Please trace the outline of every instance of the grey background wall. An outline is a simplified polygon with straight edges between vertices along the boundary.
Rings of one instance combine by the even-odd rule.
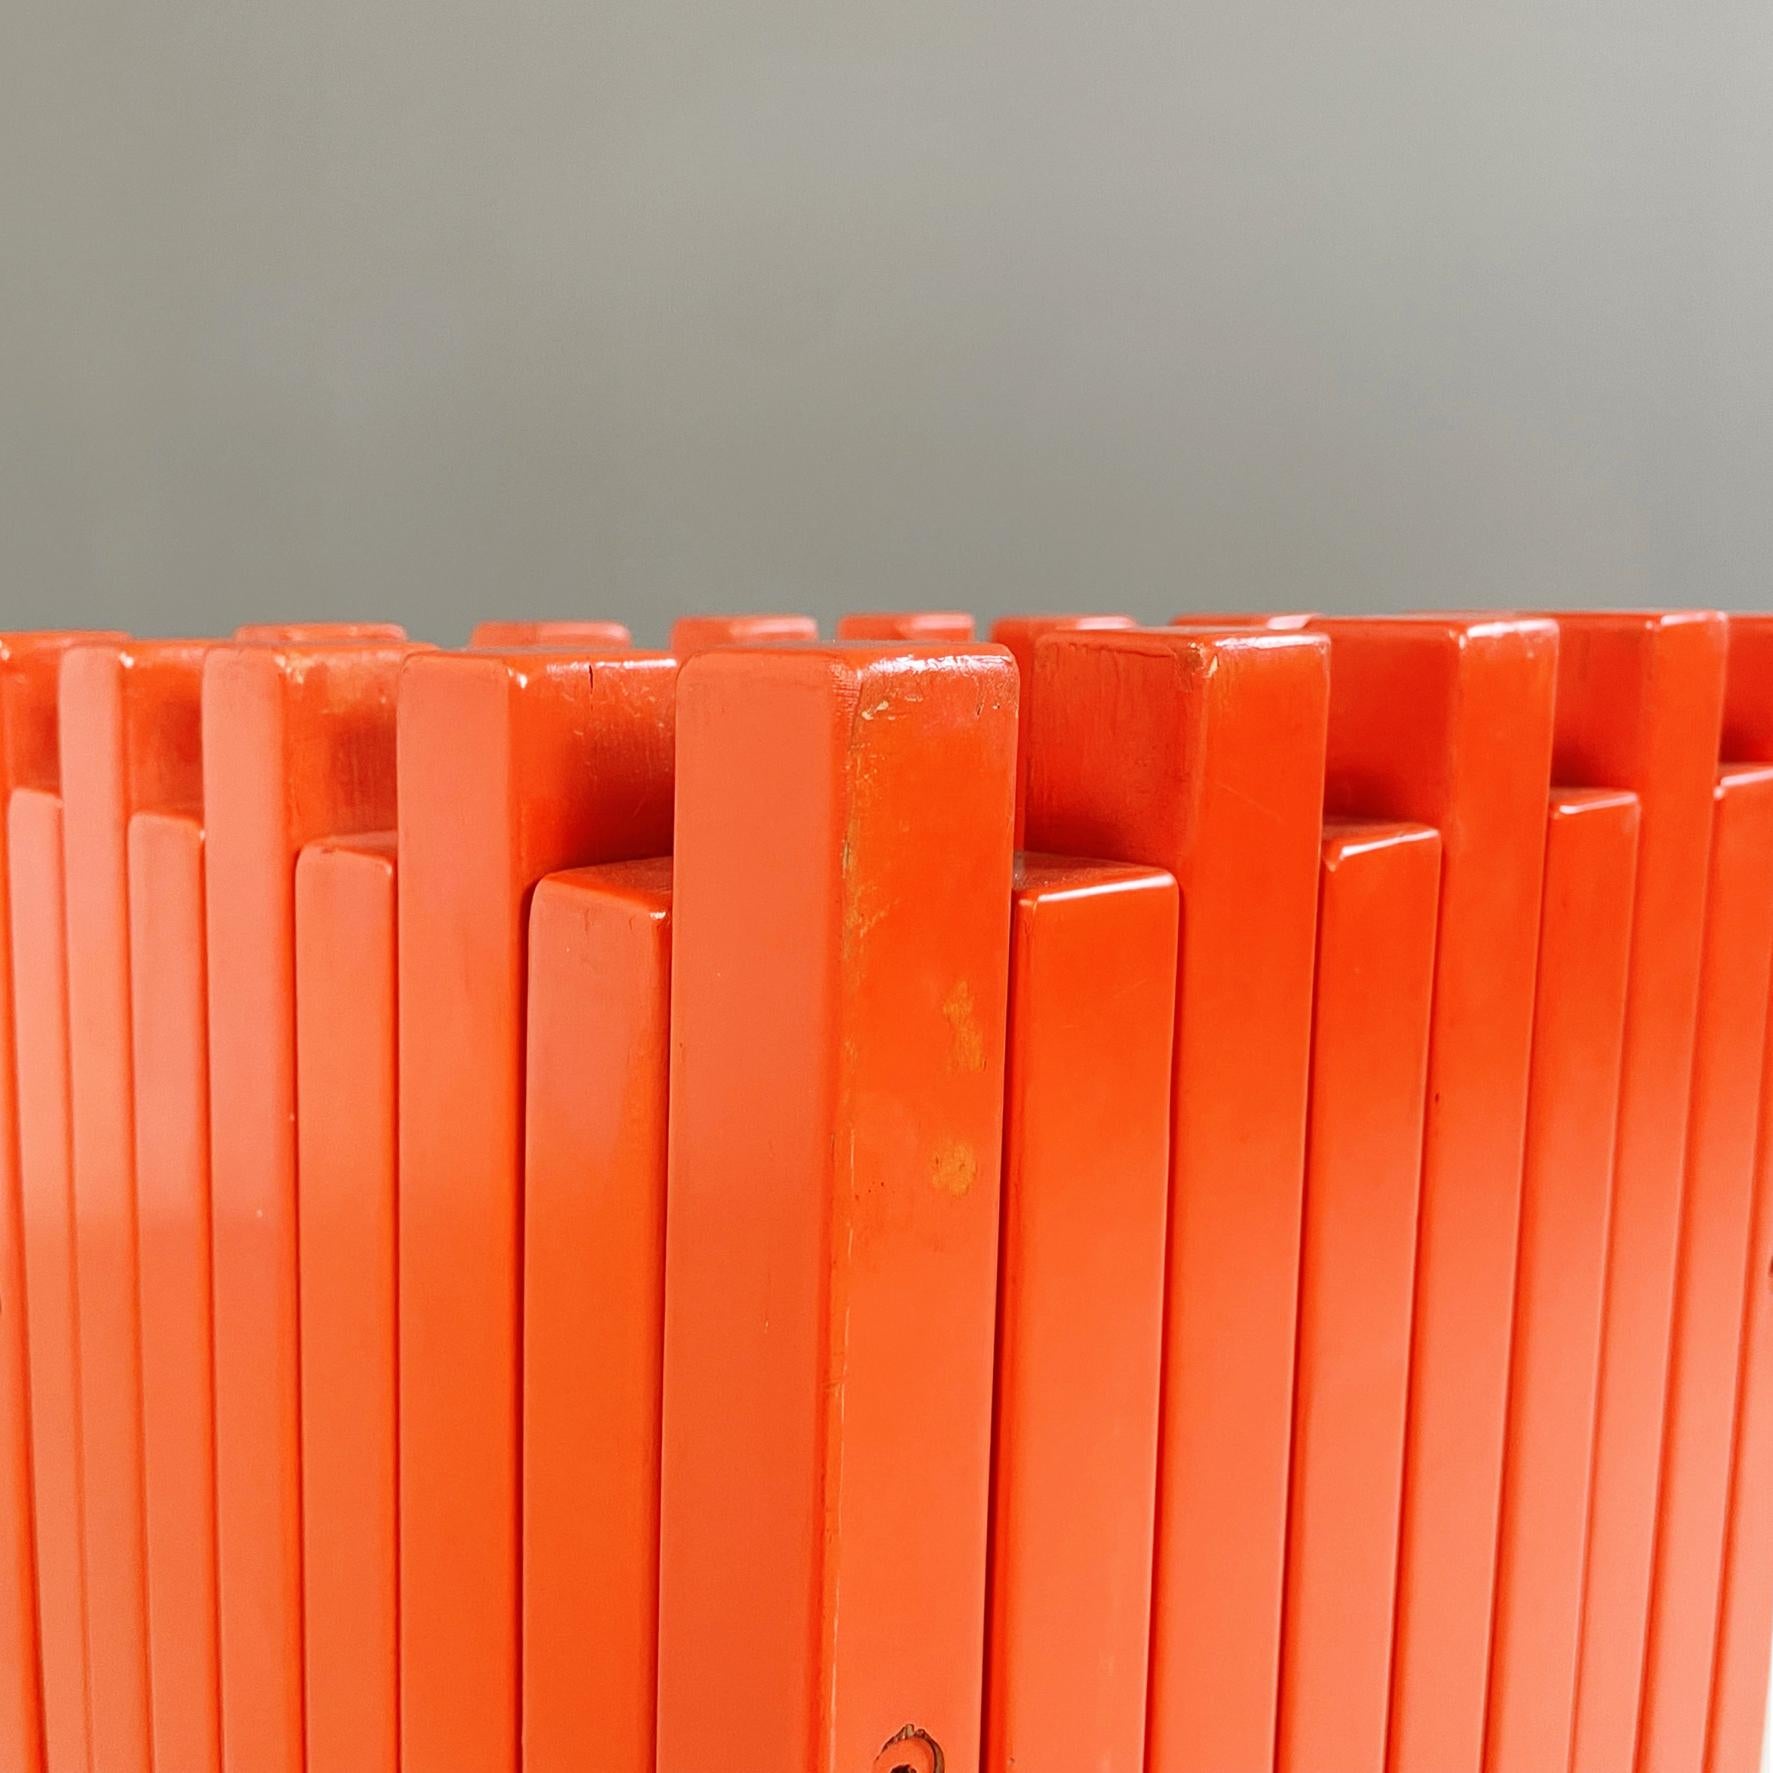
[[[448,642],[482,612],[615,614],[657,639],[672,607],[1122,607],[1156,618],[1187,604],[1766,603],[1773,537],[1773,12],[1760,0],[1237,0],[985,3],[715,0],[8,0],[0,19],[0,621],[206,631],[250,616],[386,614]]]

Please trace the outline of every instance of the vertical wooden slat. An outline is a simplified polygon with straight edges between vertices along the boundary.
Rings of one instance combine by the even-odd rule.
[[[1561,614],[1555,775],[1560,784],[1632,791],[1641,799],[1641,825],[1606,1282],[1571,1773],[1617,1773],[1631,1764],[1640,1700],[1695,1021],[1701,934],[1725,666],[1725,620],[1713,611]]]
[[[43,1768],[43,1699],[38,1620],[39,1592],[35,1543],[23,1213],[20,1188],[7,812],[14,787],[55,781],[56,696],[60,655],[74,643],[122,636],[46,633],[0,633],[0,1764],[33,1773]]]
[[[1686,1171],[1680,1220],[1658,1513],[1637,1760],[1640,1773],[1701,1773],[1716,1641],[1761,1100],[1762,1063],[1773,962],[1773,768],[1727,765],[1718,780],[1703,940]]]
[[[816,641],[818,624],[810,616],[790,613],[689,614],[678,618],[671,626],[670,650],[680,661],[713,648],[732,645]]]
[[[1167,631],[1058,633],[1036,645],[1026,838],[1032,848],[1166,867],[1182,890],[1149,1752],[1167,1773],[1207,1773],[1269,1765],[1274,1750],[1286,1517],[1329,647],[1321,637],[1250,632],[1209,635]]]
[[[1572,1739],[1607,1243],[1639,822],[1637,797],[1600,790],[1556,790],[1549,809],[1530,1081],[1485,1756],[1486,1773],[1534,1773],[1568,1764]]]
[[[1759,1773],[1768,1710],[1769,1652],[1773,1642],[1773,1512],[1765,1504],[1773,1489],[1773,1033],[1770,1029],[1762,1093],[1762,1113],[1742,1331],[1729,1509],[1708,1731],[1706,1773]],[[1728,623],[1728,660],[1721,742],[1721,757],[1735,761],[1773,762],[1773,617],[1732,615]]]
[[[1557,634],[1552,622],[1528,617],[1423,617],[1315,623],[1332,641],[1326,807],[1337,816],[1418,820],[1441,831],[1443,863],[1431,1030],[1388,1756],[1393,1773],[1473,1773],[1482,1756],[1535,972],[1553,723]]]
[[[147,1773],[151,1760],[141,1397],[140,1292],[131,1015],[127,827],[138,807],[192,807],[200,803],[200,680],[206,642],[120,642],[75,647],[63,658],[59,718],[66,894],[72,1155],[79,1287],[84,1491],[92,1733],[95,1764],[109,1773]]]
[[[20,1188],[23,1224],[45,1760],[52,1773],[96,1773],[91,1758],[77,1260],[69,1116],[66,957],[60,794],[41,787],[15,788],[9,808],[9,852]]]
[[[402,677],[399,725],[399,1490],[402,1766],[405,1773],[495,1773],[516,1767],[519,1750],[520,1313],[525,945],[530,894],[540,877],[572,865],[656,855],[670,848],[674,659],[651,654],[528,651],[414,655]]]
[[[1145,1734],[1168,1179],[1170,1073],[1179,900],[1174,881],[1162,871],[1039,856],[1020,858],[1013,902],[987,1675],[986,1767],[993,1773],[1072,1773],[1087,1766],[1140,1767]]]
[[[747,1758],[824,1773],[934,1765],[938,1746],[949,1773],[976,1773],[979,1750],[1015,727],[1014,665],[1001,650],[889,647],[720,651],[691,661],[682,684],[675,884],[661,1560],[659,1773],[694,1773]]]
[[[306,1756],[308,1773],[396,1773],[398,1762],[396,1463],[396,1035],[395,838],[389,832],[315,840],[303,848],[295,866],[297,1108]]]
[[[535,646],[553,647],[622,648],[631,644],[632,636],[626,625],[613,621],[574,618],[532,619],[488,619],[476,624],[472,631],[470,644],[473,648],[496,650]]]
[[[394,815],[394,682],[409,647],[349,640],[217,647],[206,658],[203,691],[203,782],[206,831],[206,924],[211,1102],[212,1218],[220,1672],[224,1761],[230,1773],[302,1773],[303,1746],[293,867],[301,846],[316,836],[388,828]]]
[[[523,1376],[523,1764],[528,1773],[551,1773],[590,1756],[605,1773],[653,1773],[658,1621],[659,1460],[669,1040],[671,861],[657,858],[552,874],[536,888],[530,915],[524,1195]]]
[[[877,612],[852,612],[839,617],[834,634],[839,641],[884,642],[913,642],[960,644],[972,641],[975,635],[974,617],[964,611],[881,611]]]
[[[136,1091],[136,1164],[141,1273],[141,1337],[145,1531],[151,1709],[155,1768],[218,1773],[221,1764],[217,1597],[209,1102],[202,826],[189,814],[137,812],[129,834],[132,1036]]]
[[[1438,901],[1440,838],[1429,826],[1336,823],[1325,830],[1320,890],[1277,1762],[1280,1773],[1381,1773],[1384,1766],[1422,1148],[1423,1099]]]
[[[1005,646],[1017,662],[1020,680],[1018,710],[1017,791],[1015,829],[1015,843],[1021,849],[1025,835],[1028,762],[1028,739],[1034,682],[1034,656],[1037,643],[1047,635],[1080,630],[1132,628],[1135,624],[1129,615],[1058,614],[1050,615],[1006,616],[995,621],[989,633],[992,643]]]

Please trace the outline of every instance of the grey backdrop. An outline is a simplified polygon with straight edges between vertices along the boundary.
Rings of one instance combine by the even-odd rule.
[[[6,0],[0,19],[0,621],[206,631],[251,616],[379,614],[451,642],[478,612],[616,614],[656,640],[672,607],[1082,606],[1166,616],[1182,605],[1765,601],[1773,525],[1773,12],[1763,0],[1202,0],[956,4],[956,0],[292,0]]]

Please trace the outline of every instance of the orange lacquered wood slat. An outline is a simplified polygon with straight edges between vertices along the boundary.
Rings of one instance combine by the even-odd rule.
[[[1704,1765],[1707,1773],[1755,1773],[1761,1768],[1768,1707],[1768,1645],[1773,1639],[1773,1515],[1766,1502],[1773,1489],[1773,1144],[1768,1137],[1764,1110],[1746,1280],[1747,1294],[1739,1369],[1728,1515]],[[1773,1039],[1769,1038],[1763,1100],[1773,1100]]]
[[[817,623],[811,616],[789,613],[765,613],[757,614],[710,614],[682,616],[674,622],[670,637],[670,652],[681,660],[713,648],[734,645],[810,641],[818,639]]]
[[[1141,1767],[1145,1729],[1168,1171],[1170,1072],[1179,899],[1173,879],[1161,871],[1032,855],[1019,859],[1013,900],[984,1766],[996,1773],[1075,1773],[1084,1767]]]
[[[140,1289],[134,1136],[127,844],[128,821],[138,807],[193,807],[201,802],[200,681],[206,642],[133,642],[74,647],[62,659],[59,719],[67,922],[72,1158],[76,1214],[92,1747],[95,1765],[109,1773],[145,1773],[151,1763],[141,1408]]]
[[[43,1752],[32,1485],[22,1218],[19,1186],[9,874],[8,820],[0,815],[0,1764],[39,1773]],[[0,810],[10,805],[12,773],[0,723]],[[8,637],[0,642],[0,674],[9,663]]]
[[[279,646],[321,646],[357,643],[376,644],[400,643],[406,639],[405,627],[395,623],[342,621],[320,622],[254,623],[242,624],[234,630],[233,639],[240,644]]]
[[[394,1773],[398,1764],[396,1567],[395,1178],[395,838],[389,833],[312,841],[302,850],[295,868],[297,1103],[306,1753],[308,1773]]]
[[[153,1762],[156,1768],[216,1773],[220,1766],[212,1360],[210,1183],[202,826],[193,816],[139,811],[130,821],[128,840],[132,1037],[140,1272],[144,1509]]]
[[[60,795],[43,788],[23,786],[13,791],[8,814],[19,1165],[24,1247],[45,1762],[51,1773],[85,1773],[91,1768],[76,1252],[68,1102],[66,960]]]
[[[541,876],[572,865],[657,855],[671,847],[673,660],[655,653],[417,654],[401,679],[399,735],[399,1371],[402,1766],[406,1773],[491,1773],[517,1765],[519,1689],[519,1387],[525,939],[529,894]]]
[[[1550,621],[1469,616],[1316,623],[1332,640],[1327,806],[1335,815],[1412,819],[1442,832],[1443,858],[1418,1240],[1388,1758],[1393,1773],[1474,1773],[1482,1754],[1534,986],[1552,731],[1557,635]]]
[[[1140,631],[1049,635],[1036,645],[1027,824],[1032,847],[1167,867],[1182,893],[1149,1756],[1164,1773],[1210,1773],[1268,1765],[1274,1750],[1317,885],[1321,831],[1328,646],[1315,636]]]
[[[1384,1765],[1422,1142],[1423,1100],[1438,901],[1440,839],[1428,826],[1331,824],[1323,834],[1281,1678],[1278,1768],[1281,1773],[1380,1773]]]
[[[0,634],[0,1766],[38,1773],[43,1764],[43,1721],[38,1639],[38,1609],[24,1273],[24,1233],[19,1176],[7,812],[14,787],[55,781],[56,692],[61,652],[81,640],[120,637],[48,632]]]
[[[1562,615],[1555,770],[1560,784],[1632,791],[1640,798],[1641,824],[1597,1398],[1572,1773],[1619,1773],[1631,1764],[1641,1686],[1703,912],[1724,674],[1725,622],[1716,612],[1596,612]]]
[[[478,649],[509,649],[534,646],[612,649],[628,647],[633,639],[626,624],[608,620],[576,618],[552,618],[548,619],[491,619],[475,624],[469,645]]]
[[[845,647],[715,652],[687,667],[680,701],[661,1527],[659,1773],[698,1773],[748,1757],[815,1773],[927,1768],[943,1753],[948,1773],[976,1773],[979,1746],[1015,731],[1015,667],[998,649]]]
[[[1703,1763],[1726,1523],[1770,978],[1773,974],[1773,768],[1726,765],[1718,782],[1704,930],[1687,1159],[1679,1235],[1660,1490],[1637,1763],[1640,1773],[1698,1773]]]
[[[203,723],[210,1081],[220,1680],[224,1760],[233,1773],[300,1773],[303,1759],[293,873],[301,845],[320,835],[388,828],[394,816],[394,682],[409,648],[399,643],[293,644],[216,647],[204,663]]]
[[[1765,1502],[1773,1487],[1773,1230],[1773,1156],[1765,1107],[1756,1176],[1739,1369],[1717,1636],[1709,1695],[1705,1760],[1706,1773],[1758,1773],[1764,1766],[1764,1745],[1768,1727],[1768,1643],[1773,1640],[1773,1521]],[[1764,1061],[1763,1101],[1773,1101],[1773,1034],[1771,1030]]]
[[[1020,850],[1025,835],[1029,715],[1033,685],[1034,649],[1037,641],[1047,634],[1094,629],[1128,629],[1136,625],[1129,615],[1056,614],[1052,615],[1009,615],[996,621],[989,632],[992,643],[1007,647],[1017,662],[1020,679],[1018,710],[1018,752],[1015,842]]]
[[[1770,1646],[1773,1642],[1773,1512],[1766,1503],[1773,1490],[1773,1035],[1770,1031],[1763,1074],[1761,1122],[1740,1351],[1730,1495],[1707,1742],[1706,1773],[1757,1773],[1766,1723]],[[1728,627],[1728,661],[1721,750],[1725,758],[1766,763],[1773,760],[1773,618],[1732,615]]]
[[[1746,1279],[1747,1293],[1739,1368],[1729,1499],[1716,1646],[1709,1699],[1705,1773],[1760,1773],[1768,1710],[1769,1644],[1773,1642],[1773,1514],[1766,1502],[1773,1489],[1773,1146],[1764,1107]],[[1773,1101],[1773,1041],[1769,1039],[1763,1077],[1763,1101]]]
[[[668,1083],[671,863],[668,857],[550,875],[536,889],[530,915],[523,1300],[523,1766],[535,1773],[594,1763],[601,1773],[653,1773],[656,1694],[659,1447]]]
[[[1182,613],[1172,618],[1171,626],[1185,628],[1228,627],[1250,627],[1278,632],[1295,632],[1307,630],[1317,618],[1315,613],[1299,611],[1254,613],[1244,612],[1205,611]]]
[[[970,613],[959,611],[884,611],[880,612],[851,612],[840,617],[834,632],[839,641],[952,643],[969,643],[975,638],[975,621]]]
[[[1605,1266],[1639,819],[1637,797],[1602,791],[1556,791],[1549,809],[1529,1094],[1485,1754],[1486,1773],[1538,1773],[1567,1766],[1571,1746]]]

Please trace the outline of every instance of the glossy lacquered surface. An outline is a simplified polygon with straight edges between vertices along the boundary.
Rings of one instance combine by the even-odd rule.
[[[1388,1763],[1395,1773],[1472,1773],[1482,1754],[1530,1042],[1551,747],[1558,632],[1547,620],[1455,616],[1316,623],[1333,643],[1326,804],[1337,815],[1418,820],[1440,830],[1443,848],[1416,1276]]]
[[[659,654],[519,650],[508,653],[414,654],[401,677],[398,756],[399,1080],[399,1489],[402,1766],[405,1773],[514,1769],[519,1755],[519,1423],[525,939],[530,893],[540,878],[567,866],[660,854],[671,844],[672,715],[677,663]]]
[[[1485,1747],[1487,1773],[1531,1773],[1568,1764],[1572,1738],[1605,1273],[1640,813],[1636,796],[1600,790],[1554,790],[1549,807],[1536,990]]]
[[[1559,783],[1636,792],[1642,817],[1624,1041],[1612,1216],[1610,1220],[1572,1773],[1612,1773],[1631,1764],[1640,1700],[1698,984],[1700,947],[1724,678],[1725,623],[1715,612],[1677,611],[1562,615],[1555,768]]]
[[[1306,611],[1260,612],[1195,611],[1182,613],[1171,619],[1173,627],[1201,629],[1220,627],[1265,629],[1276,632],[1295,632],[1307,630],[1315,619],[1314,613]]]
[[[201,799],[200,690],[205,641],[117,643],[76,647],[63,657],[59,704],[59,744],[64,814],[73,1182],[76,1202],[92,1733],[94,1765],[123,1773],[146,1773],[151,1764],[142,1427],[137,1185],[135,1169],[127,830],[134,811],[193,809]]]
[[[302,845],[319,836],[388,828],[393,819],[395,683],[408,648],[397,642],[342,640],[217,647],[205,658],[202,707],[208,975],[220,1680],[224,1762],[264,1773],[302,1773],[303,1747],[294,956],[294,864]]]
[[[40,787],[16,787],[10,799],[8,836],[17,1094],[17,1132],[24,1259],[44,1753],[47,1767],[82,1770],[90,1765],[90,1691],[76,1237],[68,1089],[65,909],[62,855],[62,808],[59,794]]]
[[[713,652],[686,666],[680,699],[673,942],[671,1156],[666,1289],[658,1770],[697,1773],[747,1755],[817,1773],[919,1764],[907,1728],[939,1744],[948,1773],[975,1773],[979,1756],[1016,708],[1014,663],[1001,650],[885,646]]]
[[[985,1766],[993,1773],[1068,1773],[1089,1766],[1140,1766],[1145,1732],[1168,1174],[1170,1072],[1179,896],[1163,871],[1034,855],[1019,859],[1013,903],[994,1458]]]
[[[530,911],[524,1174],[522,1702],[524,1768],[542,1773],[590,1758],[607,1773],[653,1773],[658,1615],[659,1470],[669,1037],[671,861],[655,858],[551,874],[537,886]]]
[[[788,613],[690,614],[677,619],[671,629],[669,651],[681,661],[712,648],[742,644],[759,644],[816,641],[818,624],[810,616]]]
[[[232,638],[238,643],[276,647],[290,646],[303,647],[352,644],[375,646],[403,642],[407,637],[405,627],[396,623],[364,621],[242,623],[235,629]]]
[[[1773,1638],[1773,1512],[1766,1505],[1773,1488],[1773,1150],[1764,1138],[1756,1166],[1726,1525],[1704,1765],[1707,1773],[1760,1773],[1768,1703],[1768,1650]],[[1762,1098],[1773,1101],[1773,1041],[1768,1041]]]
[[[140,1269],[143,1480],[153,1765],[217,1773],[221,1764],[218,1661],[210,1163],[203,828],[192,814],[142,811],[131,817],[128,836],[132,1045],[135,1088],[135,1158]]]
[[[1770,978],[1773,974],[1773,768],[1728,765],[1717,787],[1702,953],[1688,1147],[1680,1222],[1650,1611],[1637,1765],[1661,1773],[1697,1773],[1702,1766],[1713,1662],[1728,1496]]]
[[[989,630],[992,643],[1006,647],[1016,660],[1020,681],[1018,713],[1017,792],[1014,836],[1018,850],[1024,845],[1029,747],[1029,721],[1034,685],[1034,654],[1037,643],[1046,635],[1080,630],[1133,628],[1135,624],[1130,616],[1111,614],[1056,614],[1002,617]]]
[[[1037,645],[1029,743],[1028,844],[1039,849],[1166,868],[1181,888],[1163,1393],[1148,1750],[1152,1764],[1184,1773],[1269,1765],[1274,1750],[1288,1481],[1329,647],[1317,636],[1136,631],[1057,633]]]
[[[561,648],[616,649],[627,647],[633,642],[627,625],[615,621],[571,618],[531,619],[489,619],[476,624],[471,633],[470,646],[476,649],[500,650],[536,646]]]
[[[35,1543],[24,1224],[20,1176],[8,812],[15,787],[52,787],[57,781],[56,708],[60,657],[71,644],[120,637],[47,632],[0,634],[0,1763],[37,1773],[43,1758],[43,1691],[39,1644],[39,1583]]]
[[[1757,1773],[1766,1721],[1770,1645],[1773,1641],[1773,1512],[1765,1503],[1773,1491],[1773,1141],[1767,1134],[1773,1112],[1773,1038],[1769,1038],[1762,1090],[1762,1135],[1756,1165],[1724,1557],[1705,1764],[1707,1773]],[[1726,760],[1773,762],[1773,622],[1766,617],[1733,616],[1729,619],[1728,663],[1721,749]]]
[[[1410,1370],[1388,1761],[1395,1773],[1457,1773],[1477,1766],[1482,1750],[1509,1362],[1523,1143],[1557,647],[1552,622],[1496,617],[1408,617],[1396,621],[1316,622],[1332,641],[1327,806],[1342,816],[1417,819],[1441,832],[1440,936],[1436,948]]]
[[[1384,1766],[1420,1180],[1424,1085],[1440,879],[1440,838],[1429,826],[1337,822],[1325,831],[1322,853],[1277,1760],[1282,1773],[1379,1773]]]
[[[396,959],[394,835],[390,832],[317,840],[305,846],[295,864],[295,898],[305,1722],[308,1773],[393,1773],[398,1764],[396,1539],[395,1194]]]
[[[975,636],[975,620],[965,611],[907,611],[850,612],[839,617],[834,634],[839,641],[944,643],[957,644],[971,642]]]

